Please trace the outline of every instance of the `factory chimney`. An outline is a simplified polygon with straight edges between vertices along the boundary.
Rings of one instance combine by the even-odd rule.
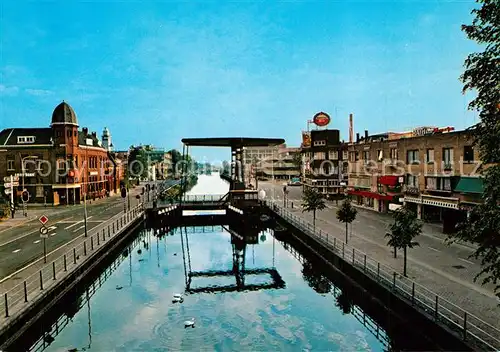
[[[353,125],[353,116],[352,112],[349,116],[349,142],[350,144],[353,143],[354,136]]]

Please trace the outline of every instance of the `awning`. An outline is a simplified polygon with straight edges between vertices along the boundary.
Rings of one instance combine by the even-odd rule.
[[[360,196],[370,198],[389,201],[393,200],[394,196],[392,195],[388,195],[377,193],[372,192],[368,191],[348,191],[348,194]]]
[[[394,176],[390,175],[392,176],[380,176],[379,179],[379,183],[385,185],[392,186],[396,186],[398,183],[398,176]]]
[[[482,178],[476,177],[460,177],[460,179],[457,185],[454,190],[455,192],[464,193],[469,193],[482,194],[484,191],[483,181]]]

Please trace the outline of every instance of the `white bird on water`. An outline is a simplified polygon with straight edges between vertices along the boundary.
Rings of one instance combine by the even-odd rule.
[[[182,303],[183,301],[183,299],[182,294],[174,294],[172,302],[175,303]]]
[[[195,323],[195,319],[193,318],[190,319],[192,320],[188,320],[184,322],[185,328],[192,327],[190,328],[194,328]]]

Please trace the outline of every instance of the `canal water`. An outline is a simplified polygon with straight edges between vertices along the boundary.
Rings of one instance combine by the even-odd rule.
[[[274,238],[271,231],[259,233],[258,244],[234,245],[234,237],[222,226],[180,228],[161,234],[146,229],[139,231],[134,242],[107,270],[99,285],[93,284],[82,296],[73,298],[77,311],[56,327],[42,327],[48,334],[31,349],[39,351],[221,351],[382,351],[387,350],[387,334],[356,306],[346,308],[342,301],[342,292],[335,283],[327,279],[322,268],[306,260],[295,250]],[[193,194],[224,192],[217,173],[212,176],[200,175],[199,186],[192,189]],[[236,267],[241,268],[242,262],[248,275],[235,277],[231,272]],[[183,303],[172,301],[177,293],[183,294]],[[185,328],[185,321],[194,319],[194,328]],[[196,273],[188,283],[186,273]]]

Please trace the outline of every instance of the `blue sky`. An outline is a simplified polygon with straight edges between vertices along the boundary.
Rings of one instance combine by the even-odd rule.
[[[342,138],[348,139],[348,113],[354,113],[355,132],[401,131],[424,125],[454,126],[464,128],[474,123],[476,114],[466,110],[469,97],[462,95],[458,78],[462,71],[464,58],[477,47],[461,33],[460,24],[471,22],[470,10],[476,6],[473,1],[420,1],[241,2],[237,3],[209,2],[70,1],[52,2],[1,1],[0,9],[0,128],[48,126],[53,108],[64,98],[75,110],[81,126],[100,133],[105,125],[111,130],[115,146],[120,150],[139,143],[168,148],[180,148],[182,137],[252,136],[285,138],[289,145],[298,145],[307,120],[319,111],[327,111],[332,117],[330,128],[340,129]],[[194,155],[200,159],[226,158],[229,154],[226,149],[194,149]]]

